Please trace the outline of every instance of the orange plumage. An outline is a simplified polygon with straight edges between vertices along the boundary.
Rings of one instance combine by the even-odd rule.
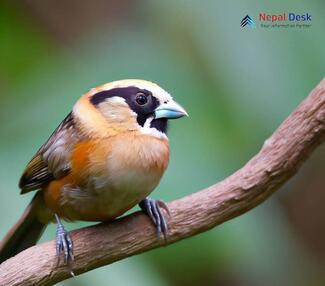
[[[35,243],[47,224],[55,217],[58,224],[57,239],[57,249],[58,255],[64,250],[66,261],[73,258],[72,251],[72,241],[62,225],[60,218],[68,220],[105,221],[114,219],[137,204],[148,214],[160,233],[167,234],[167,224],[163,214],[160,210],[162,203],[147,197],[158,184],[168,165],[169,157],[169,147],[167,135],[167,120],[187,115],[184,109],[174,101],[168,93],[154,83],[140,80],[124,80],[106,84],[91,90],[79,99],[71,112],[62,122],[49,139],[39,150],[25,169],[19,184],[23,193],[35,190],[39,191],[21,218],[0,244],[0,262],[29,246]]]

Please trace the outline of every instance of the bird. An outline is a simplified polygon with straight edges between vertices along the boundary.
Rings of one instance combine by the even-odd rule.
[[[111,221],[122,215],[137,204],[155,225],[158,237],[167,236],[168,224],[163,209],[168,213],[167,205],[163,201],[154,199],[149,196],[159,183],[169,163],[169,140],[167,136],[168,123],[170,119],[177,119],[188,115],[184,108],[174,100],[168,92],[153,82],[137,79],[126,79],[112,82],[93,88],[78,99],[70,112],[28,163],[19,181],[19,186],[22,194],[34,191],[35,195],[16,224],[10,229],[0,244],[0,263],[38,242],[47,225],[52,222],[57,223],[55,246],[58,262],[63,255],[64,264],[74,262],[73,241],[69,233],[65,228],[62,221]]]

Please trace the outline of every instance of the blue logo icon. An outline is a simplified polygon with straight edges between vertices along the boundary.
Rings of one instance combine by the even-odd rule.
[[[245,26],[252,28],[256,27],[255,26],[255,23],[253,19],[253,18],[248,15],[246,15],[241,21],[241,26],[243,27],[247,27]]]

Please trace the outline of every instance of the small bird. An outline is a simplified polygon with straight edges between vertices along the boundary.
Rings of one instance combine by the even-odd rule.
[[[32,191],[37,192],[21,217],[0,243],[0,263],[29,247],[36,244],[48,224],[53,221],[57,222],[56,241],[56,252],[59,261],[62,254],[66,265],[73,260],[73,241],[63,225],[61,219],[69,221],[110,221],[120,216],[137,204],[150,218],[156,227],[158,236],[167,236],[167,222],[162,210],[168,208],[162,201],[148,197],[158,184],[168,165],[169,159],[169,145],[167,135],[168,120],[187,116],[185,109],[175,102],[166,91],[154,83],[145,80],[127,79],[104,84],[89,91],[77,101],[72,110],[28,164],[20,179],[19,186],[22,194]]]

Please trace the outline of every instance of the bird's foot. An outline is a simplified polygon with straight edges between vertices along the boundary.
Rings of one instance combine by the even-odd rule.
[[[73,248],[73,243],[68,231],[66,231],[60,219],[57,215],[55,215],[57,223],[56,238],[56,245],[57,265],[61,264],[60,263],[61,252],[64,256],[64,264],[70,266],[70,263],[74,261]],[[74,273],[70,270],[71,275],[75,276],[74,275]]]
[[[166,219],[161,209],[163,209],[169,214],[170,214],[169,210],[167,206],[163,201],[159,200],[155,200],[148,197],[139,203],[140,208],[148,215],[156,227],[157,231],[157,236],[159,240],[162,234],[165,240],[167,240],[168,227]]]

